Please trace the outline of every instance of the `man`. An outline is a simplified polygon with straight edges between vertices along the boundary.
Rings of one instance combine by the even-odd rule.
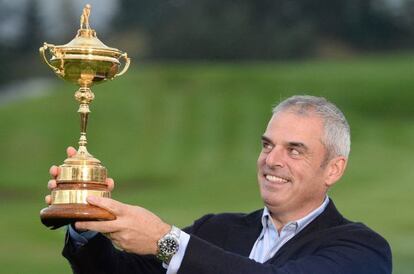
[[[334,273],[351,274],[388,274],[392,272],[391,252],[388,244],[383,238],[361,223],[354,223],[343,218],[327,195],[328,189],[340,179],[345,170],[350,149],[350,129],[345,117],[337,107],[323,98],[308,96],[292,96],[274,108],[272,117],[262,138],[262,149],[257,162],[259,189],[265,208],[249,214],[228,214],[206,215],[182,231],[164,222],[146,209],[128,205],[106,198],[88,197],[88,203],[110,210],[118,218],[114,221],[96,222],[79,222],[69,229],[63,254],[69,261],[75,273],[144,273],[217,274],[330,274]],[[53,166],[50,173],[55,177],[59,170]],[[53,179],[48,186],[52,189],[57,185]],[[72,155],[75,150],[69,149],[67,154]],[[114,181],[108,181],[111,189]],[[48,195],[46,202],[51,203]]]

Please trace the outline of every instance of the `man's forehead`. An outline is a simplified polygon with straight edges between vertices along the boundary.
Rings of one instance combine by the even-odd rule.
[[[274,114],[271,118],[263,136],[274,142],[273,138],[279,137],[283,137],[285,142],[290,142],[307,144],[308,143],[314,141],[322,142],[324,131],[323,126],[323,122],[321,118],[315,114],[309,114],[304,115],[293,112],[285,111]]]
[[[305,123],[307,125],[311,126],[311,125],[319,129],[323,129],[323,120],[320,116],[315,113],[311,112],[297,112],[289,109],[284,111],[273,114],[269,122],[268,126],[272,124],[276,124],[276,123],[280,124],[286,122],[290,124],[292,123],[294,124],[292,125]]]

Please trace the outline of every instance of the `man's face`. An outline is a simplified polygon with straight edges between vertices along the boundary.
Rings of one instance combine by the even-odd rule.
[[[270,121],[262,138],[262,149],[257,162],[258,168],[258,181],[262,198],[266,206],[275,212],[284,213],[303,211],[304,212],[311,210],[320,205],[324,198],[328,187],[326,183],[327,177],[327,171],[329,164],[324,165],[324,161],[326,156],[326,150],[322,142],[324,131],[322,119],[311,113],[307,115],[299,115],[287,110],[272,116]]]

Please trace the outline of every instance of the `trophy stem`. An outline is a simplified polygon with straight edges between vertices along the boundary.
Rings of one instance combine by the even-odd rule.
[[[88,115],[90,113],[89,106],[85,104],[81,104],[79,108],[78,113],[80,113],[80,126],[81,130],[80,134],[81,134],[79,141],[79,146],[82,147],[82,146],[86,147],[87,143],[86,132],[87,129]]]
[[[86,151],[87,140],[86,135],[87,129],[88,117],[90,112],[89,105],[93,100],[94,99],[94,95],[90,88],[88,87],[80,87],[78,91],[75,94],[75,99],[80,103],[78,111],[79,114],[80,112],[80,133],[81,135],[79,141],[79,152]]]

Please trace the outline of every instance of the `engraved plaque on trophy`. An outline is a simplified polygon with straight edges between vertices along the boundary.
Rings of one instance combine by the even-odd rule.
[[[107,171],[100,161],[92,156],[87,149],[87,140],[86,136],[88,117],[90,112],[89,105],[95,97],[91,89],[94,84],[103,83],[125,73],[130,65],[130,60],[125,52],[107,46],[98,39],[95,31],[89,26],[89,17],[92,8],[88,3],[83,10],[80,21],[80,27],[75,38],[65,45],[56,45],[45,43],[39,50],[44,61],[54,72],[58,77],[78,85],[79,89],[75,93],[75,98],[79,103],[80,125],[80,132],[79,147],[75,155],[66,159],[63,164],[59,167],[60,171],[56,180],[58,185],[51,193],[51,202],[50,206],[41,210],[40,214],[41,220],[44,225],[53,229],[76,221],[111,220],[115,218],[113,214],[103,209],[88,204],[86,200],[87,196],[111,197],[106,183]],[[123,69],[120,60],[124,60]]]

